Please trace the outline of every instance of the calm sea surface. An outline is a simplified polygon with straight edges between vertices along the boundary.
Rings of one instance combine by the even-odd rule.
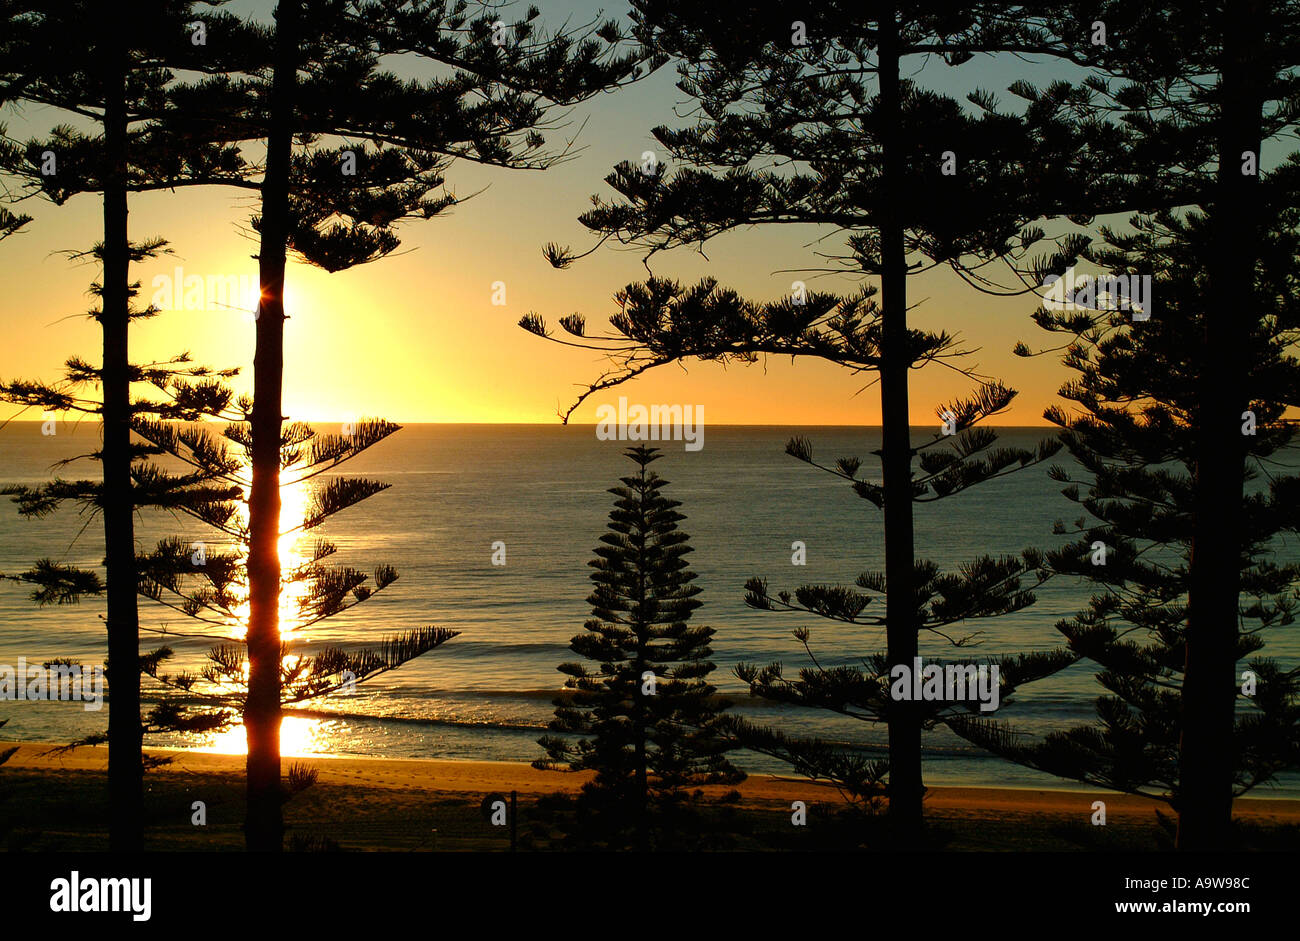
[[[285,753],[531,761],[561,678],[555,666],[573,656],[566,645],[588,616],[588,565],[613,499],[606,491],[633,468],[620,443],[598,441],[591,426],[485,425],[411,425],[342,469],[392,484],[389,490],[331,519],[322,532],[339,547],[338,561],[367,569],[389,562],[400,571],[399,581],[374,599],[311,629],[311,641],[350,644],[435,624],[463,632],[449,643],[399,670],[294,714],[285,725]],[[716,628],[714,681],[746,717],[874,750],[884,746],[885,729],[823,713],[776,707],[750,697],[731,671],[736,663],[782,661],[791,675],[808,660],[790,631],[808,625],[821,664],[850,664],[883,648],[882,630],[746,608],[742,584],[753,575],[766,576],[773,590],[809,583],[850,584],[861,570],[883,568],[882,514],[842,482],[783,453],[791,434],[811,437],[817,458],[859,455],[869,477],[878,471],[879,429],[866,427],[706,427],[702,451],[686,451],[680,442],[665,442],[655,469],[670,482],[665,492],[682,503],[703,603],[694,620]],[[1052,521],[1079,515],[1040,465],[916,510],[918,554],[950,568],[975,556],[1054,546]],[[103,660],[102,600],[38,610],[22,585],[0,582],[0,664],[67,656],[94,664]],[[18,572],[40,556],[93,566],[102,558],[102,524],[71,507],[43,520],[25,520],[6,502],[0,505],[0,572]],[[967,632],[982,631],[973,657],[1053,648],[1061,639],[1052,626],[1086,602],[1087,585],[1059,581],[1039,589],[1037,603],[1014,615],[970,623]],[[1089,666],[1080,665],[1023,690],[997,713],[1031,734],[1093,721],[1092,701],[1101,691]],[[33,483],[49,478],[54,462],[92,450],[99,440],[96,423],[60,424],[56,436],[42,436],[39,423],[23,422],[0,429],[0,482]],[[940,729],[927,737],[927,781],[938,784],[1069,787],[1067,782],[994,759]],[[60,741],[106,727],[106,712],[86,712],[79,703],[0,702],[5,738]],[[213,535],[191,520],[147,512],[138,517],[137,534],[142,549],[168,534],[214,545]],[[173,636],[165,641],[177,651],[172,669],[200,670],[211,640]],[[142,625],[181,632],[196,628],[187,618],[141,600]],[[1300,639],[1281,629],[1265,650],[1290,668],[1300,662]],[[242,729],[219,737],[154,743],[239,752]],[[757,755],[741,755],[737,761],[749,772],[786,772],[786,766]],[[1002,443],[1028,447],[1050,432],[1040,429],[1008,429]],[[1300,796],[1300,778],[1292,776],[1259,796]],[[58,472],[65,477],[97,476],[97,465],[82,460]],[[956,656],[942,640],[922,638],[923,656]],[[791,565],[791,543],[806,543],[806,566]],[[493,542],[506,545],[506,566],[492,565]],[[1279,547],[1279,557],[1297,557],[1292,544]],[[302,492],[286,495],[288,505],[302,504]],[[931,431],[915,429],[918,444]]]

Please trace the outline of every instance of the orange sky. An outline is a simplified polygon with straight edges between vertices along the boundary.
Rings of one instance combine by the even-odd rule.
[[[540,250],[549,238],[584,245],[582,230],[573,220],[583,204],[571,200],[566,218],[535,198],[547,190],[543,176],[467,168],[462,177],[495,177],[493,188],[443,218],[406,227],[402,255],[333,275],[299,264],[289,274],[285,401],[294,418],[336,421],[347,415],[382,415],[399,421],[546,422],[603,368],[599,354],[551,345],[517,328],[519,316],[534,309],[553,323],[562,314],[582,311],[593,328],[613,311],[612,293],[646,274],[637,254],[604,250],[564,271],[553,270]],[[28,232],[0,244],[0,266],[7,289],[0,310],[0,377],[55,378],[64,359],[74,351],[98,360],[97,326],[82,315],[94,301],[85,291],[95,269],[71,264],[59,251],[88,244],[98,208],[91,197],[79,197],[62,210],[41,206]],[[875,387],[858,394],[867,379],[820,361],[773,359],[751,367],[691,363],[661,368],[584,405],[573,420],[590,423],[597,403],[624,393],[633,401],[703,404],[710,423],[877,424],[880,405]],[[959,330],[969,346],[982,348],[972,362],[1022,391],[1005,424],[1041,424],[1041,412],[1067,374],[1052,357],[1022,360],[1009,352],[1018,338],[1039,345],[1050,339],[1029,321],[1033,300],[989,298],[966,287],[949,274],[937,272],[911,281],[913,301],[926,299],[912,315],[913,324]],[[230,191],[195,190],[134,198],[131,224],[136,235],[166,235],[176,255],[135,269],[147,303],[159,275],[244,276],[256,283],[255,245],[237,232],[243,198]],[[655,273],[690,281],[708,272],[758,299],[786,294],[795,275],[774,273],[775,268],[817,264],[799,240],[751,230],[722,237],[709,250],[711,264],[685,251],[656,259]],[[132,327],[136,359],[189,350],[204,363],[252,370],[252,319],[237,310],[174,310]],[[930,424],[936,406],[969,386],[966,379],[939,365],[912,373],[913,423]],[[490,303],[495,280],[506,283],[506,306]],[[593,178],[602,167],[583,160]]]
[[[656,147],[648,129],[672,121],[673,75],[666,70],[647,81],[579,108],[570,117],[573,130],[587,118],[577,159],[545,173],[494,170],[458,163],[447,177],[461,195],[489,188],[445,217],[403,227],[401,254],[333,276],[299,264],[291,267],[287,291],[286,415],[315,421],[375,414],[405,422],[549,422],[603,366],[598,354],[549,344],[517,328],[519,316],[534,309],[553,324],[560,315],[581,311],[592,328],[604,324],[616,290],[647,275],[638,253],[606,248],[562,271],[553,270],[540,253],[548,240],[587,249],[591,237],[576,221],[592,194],[613,195],[601,180],[614,163]],[[94,300],[85,291],[96,269],[72,264],[59,251],[87,248],[97,236],[100,208],[94,197],[82,196],[59,208],[29,202],[23,207],[37,218],[23,233],[0,242],[0,276],[6,288],[0,307],[0,377],[54,379],[68,354],[99,360],[97,326],[82,315]],[[764,366],[666,366],[584,405],[573,420],[593,423],[596,405],[625,394],[633,401],[700,405],[710,423],[877,424],[881,418],[876,387],[857,395],[867,379],[822,362],[771,360]],[[1000,299],[981,295],[944,272],[911,279],[912,323],[960,332],[968,345],[982,350],[971,362],[1022,392],[1000,424],[1036,425],[1067,373],[1051,355],[1027,361],[1010,354],[1017,339],[1042,347],[1052,339],[1030,321],[1033,298]],[[157,276],[181,267],[185,275],[256,278],[255,244],[243,233],[253,202],[248,192],[207,188],[132,197],[131,234],[167,237],[176,255],[134,268],[147,304]],[[815,250],[838,250],[843,240],[813,245],[823,231],[784,226],[777,232],[754,229],[727,235],[708,245],[708,260],[688,250],[656,256],[654,273],[689,281],[707,273],[757,299],[787,295],[796,275],[779,271],[820,265]],[[133,327],[133,353],[138,360],[189,349],[200,362],[252,371],[252,320],[234,309],[178,310]],[[936,406],[971,387],[969,381],[940,365],[913,373],[912,421],[933,424]],[[47,109],[27,108],[21,119],[5,114],[11,136],[41,132],[62,117]],[[506,282],[506,306],[490,303],[494,281]],[[810,288],[849,289],[851,283],[809,280]]]

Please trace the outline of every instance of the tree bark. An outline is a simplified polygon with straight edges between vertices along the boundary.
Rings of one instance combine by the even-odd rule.
[[[248,742],[246,844],[249,851],[276,852],[282,850],[283,830],[280,750],[281,701],[281,646],[278,613],[281,584],[281,565],[278,553],[280,529],[280,445],[283,419],[282,406],[284,326],[284,288],[288,239],[289,167],[292,151],[299,1],[285,0],[276,9],[276,49],[267,140],[267,164],[262,190],[259,266],[260,292],[254,363],[254,401],[251,424],[252,477],[249,501],[249,621],[247,639],[250,673],[244,718]]]
[[[640,852],[650,851],[649,825],[648,766],[646,741],[647,737],[642,677],[646,667],[646,652],[650,637],[650,623],[638,619],[633,626],[637,639],[637,652],[633,667],[634,696],[633,701],[633,724],[635,740],[636,783],[637,795],[636,821],[637,847]],[[639,521],[639,542],[637,566],[637,595],[634,616],[639,619],[646,610],[647,595],[645,574],[650,563],[646,553],[646,537],[649,526],[646,512],[647,486],[647,465],[640,467],[640,482],[638,499]]]
[[[1254,267],[1257,253],[1258,166],[1254,174],[1243,173],[1242,152],[1253,152],[1258,163],[1262,130],[1262,92],[1251,57],[1257,54],[1261,0],[1250,0],[1224,9],[1219,152],[1219,163],[1212,217],[1219,246],[1210,273],[1212,286],[1206,311],[1196,439],[1195,514],[1191,560],[1185,671],[1182,698],[1177,847],[1182,850],[1219,850],[1229,847],[1231,833],[1239,596],[1246,438],[1242,431],[1243,413],[1249,406],[1247,338],[1258,317],[1253,298]]]
[[[647,754],[643,696],[639,679],[644,667],[642,662],[640,670],[636,670],[634,677],[634,717],[633,721],[635,742],[636,782],[637,803],[636,808],[636,819],[637,847],[640,852],[650,851],[649,824],[648,817],[649,811]]]
[[[890,666],[905,665],[910,671],[918,651],[918,633],[913,602],[914,548],[911,483],[913,455],[910,440],[908,376],[910,361],[907,320],[906,280],[907,274],[903,224],[898,199],[901,192],[902,165],[898,139],[901,109],[899,72],[900,52],[895,8],[887,7],[881,17],[878,55],[879,79],[878,115],[882,165],[880,220],[881,279],[883,328],[881,345],[882,471],[884,502],[887,650]],[[915,704],[906,701],[893,703],[888,721],[890,767],[888,792],[890,819],[905,831],[918,829],[922,819],[921,721]]]
[[[140,851],[143,837],[142,756],[143,731],[140,716],[140,666],[131,458],[129,351],[130,308],[127,173],[127,121],[126,80],[128,53],[122,31],[115,25],[104,33],[109,39],[104,50],[104,169],[101,322],[103,341],[102,382],[103,404],[102,490],[106,568],[106,619],[108,639],[110,848],[116,852]]]

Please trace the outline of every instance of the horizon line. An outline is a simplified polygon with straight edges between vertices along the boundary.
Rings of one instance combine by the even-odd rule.
[[[384,419],[404,427],[416,425],[478,426],[595,427],[599,426],[599,422],[520,421],[439,421]],[[761,422],[708,422],[705,427],[744,428],[783,428],[796,427],[819,428],[883,428],[882,424],[847,423]],[[1018,424],[999,424],[977,423],[981,427],[989,427],[1011,429],[1052,429],[1060,426],[1046,423],[1032,425]],[[286,422],[299,421],[311,424],[344,424],[346,419],[289,418]],[[16,419],[0,422],[0,430],[7,425],[25,424],[40,425],[44,423],[43,419]],[[933,423],[921,424],[909,423],[909,428],[920,428],[931,427]],[[90,420],[90,415],[80,420],[61,419],[78,424]],[[209,420],[214,424],[230,424],[235,422]],[[382,419],[382,416],[361,416],[361,418]]]

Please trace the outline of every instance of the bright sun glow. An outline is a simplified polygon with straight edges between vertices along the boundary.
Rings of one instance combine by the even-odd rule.
[[[280,536],[278,543],[278,552],[283,572],[287,573],[307,562],[309,541],[300,528],[311,497],[309,486],[304,483],[290,483],[281,487]],[[319,720],[296,717],[284,717],[281,724],[281,754],[285,757],[312,755],[329,751]],[[283,585],[279,605],[280,634],[284,640],[299,639],[299,602],[309,587],[303,583],[288,582]],[[246,730],[241,723],[212,736],[199,750],[224,754],[247,754]],[[246,600],[233,611],[239,619],[237,637],[246,635],[249,606]],[[247,505],[244,501],[239,510],[247,521]],[[245,683],[248,677],[249,666],[245,660],[243,672]]]
[[[278,542],[278,552],[283,574],[304,565],[308,559],[308,540],[300,529],[295,528],[301,526],[310,498],[310,491],[307,483],[291,483],[281,487],[281,507],[279,519],[280,536]],[[306,584],[290,582],[282,585],[279,607],[279,625],[282,638],[292,640],[300,636],[296,629],[299,625],[299,603],[307,591]],[[249,603],[245,601],[233,610],[239,620],[238,637],[246,636]],[[246,523],[247,519],[247,502],[241,502],[239,511]]]
[[[329,746],[324,735],[320,720],[294,716],[286,716],[281,720],[281,757],[296,757],[315,756],[329,751]],[[221,754],[247,754],[246,728],[240,724],[215,734],[209,742],[196,750]]]

